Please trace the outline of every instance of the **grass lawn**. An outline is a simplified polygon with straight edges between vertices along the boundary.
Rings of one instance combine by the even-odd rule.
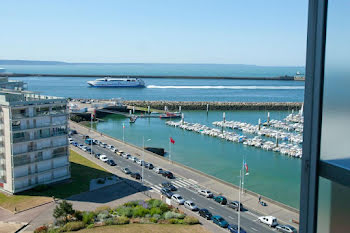
[[[129,224],[125,225],[117,225],[98,227],[90,229],[86,229],[78,231],[80,233],[95,233],[99,232],[108,233],[116,232],[121,233],[141,233],[139,232],[146,233],[210,233],[206,229],[199,225],[187,225],[167,224]]]
[[[59,198],[66,198],[72,195],[81,193],[89,190],[90,179],[100,178],[113,175],[111,173],[75,152],[71,150],[70,153],[71,182],[53,185],[42,191],[29,190],[16,195],[6,195],[0,192],[0,206],[9,210],[14,211],[16,206],[17,211],[33,207],[46,202],[52,200],[52,196]]]

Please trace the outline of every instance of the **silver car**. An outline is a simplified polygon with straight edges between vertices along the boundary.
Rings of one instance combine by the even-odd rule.
[[[185,201],[184,204],[185,208],[189,209],[193,211],[196,211],[200,209],[195,205],[195,203],[193,201],[189,200]]]

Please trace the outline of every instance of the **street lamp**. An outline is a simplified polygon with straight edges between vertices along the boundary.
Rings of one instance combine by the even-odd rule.
[[[145,150],[145,140],[143,135],[143,154],[142,156],[143,164],[141,163],[142,170],[142,174],[141,179],[143,185],[144,179],[144,170],[145,162],[144,158]],[[147,139],[146,141],[151,141],[151,139]]]

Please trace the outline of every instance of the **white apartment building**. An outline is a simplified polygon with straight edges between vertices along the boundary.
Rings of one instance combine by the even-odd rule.
[[[41,184],[46,184],[63,180],[70,178],[69,155],[67,135],[67,123],[68,117],[66,108],[67,104],[66,99],[41,95],[37,93],[27,91],[3,90],[0,90],[0,190],[10,193],[17,193],[31,188]]]

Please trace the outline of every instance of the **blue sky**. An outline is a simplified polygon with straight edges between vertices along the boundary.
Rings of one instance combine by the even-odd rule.
[[[57,60],[71,62],[111,62],[120,63],[127,62],[162,63],[212,63],[292,66],[305,64],[307,17],[307,0],[188,0],[119,0],[103,1],[78,0],[70,1],[66,0],[54,1],[14,1],[1,1],[0,16],[0,59]]]

